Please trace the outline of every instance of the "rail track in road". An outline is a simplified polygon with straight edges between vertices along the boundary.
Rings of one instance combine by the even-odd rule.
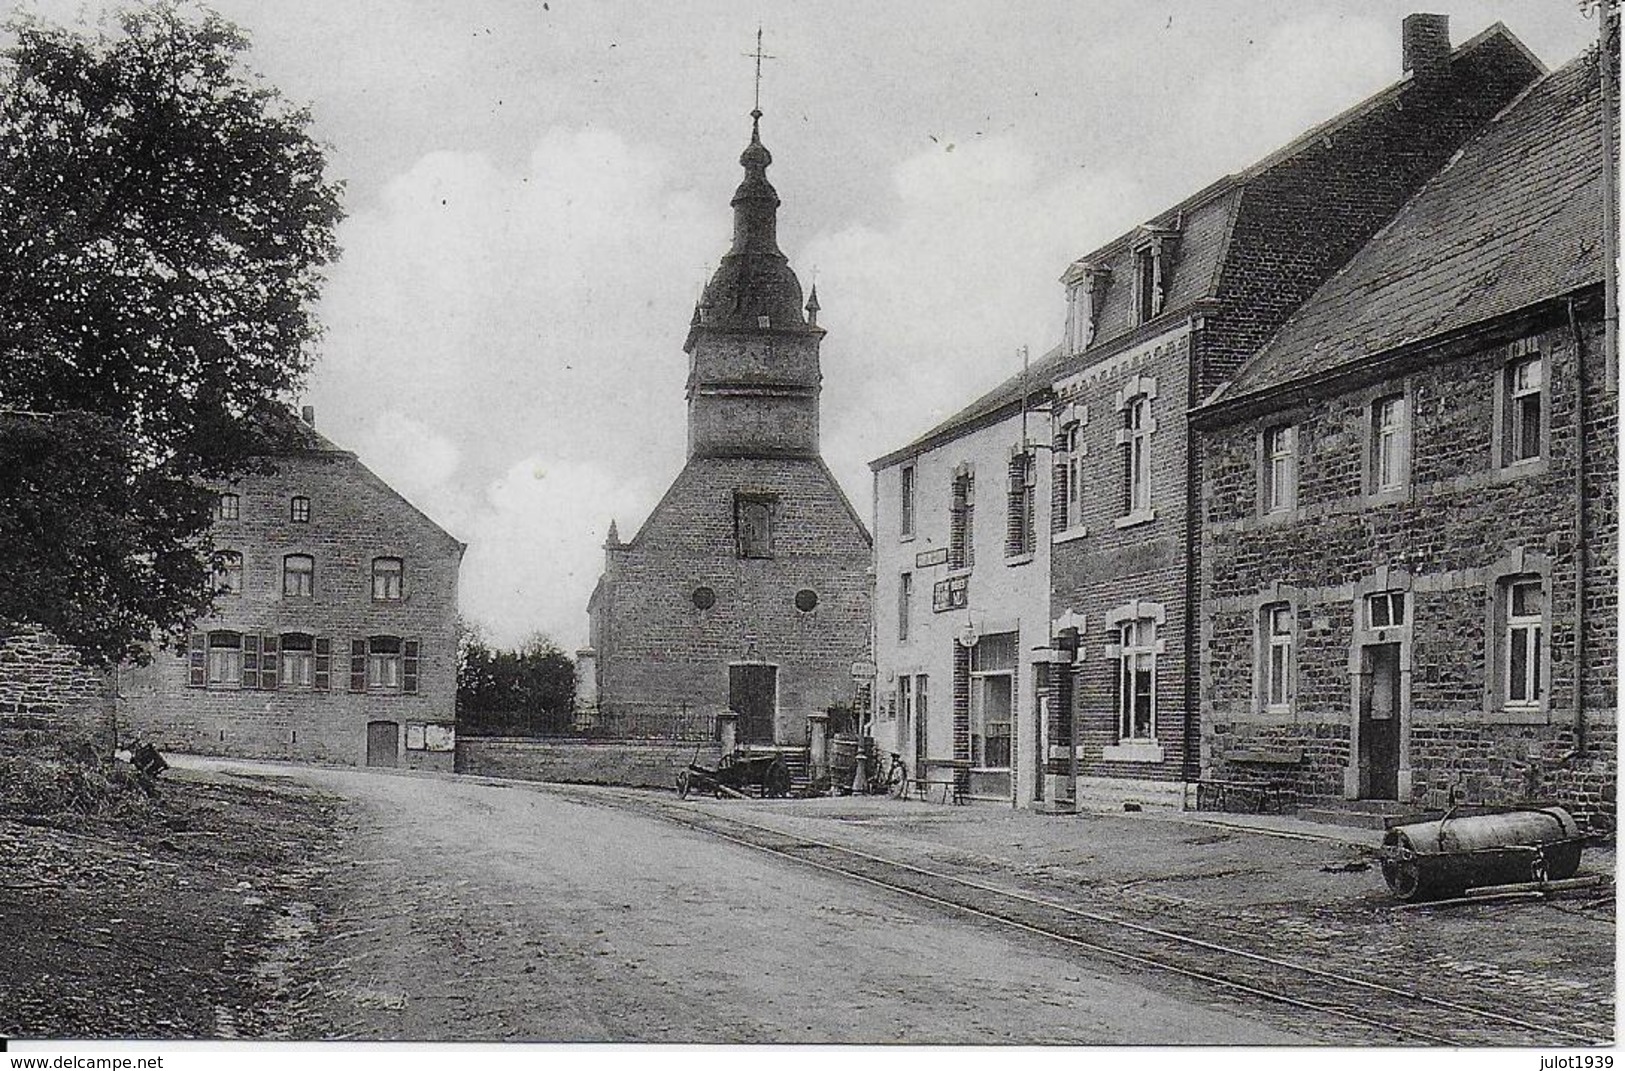
[[[1057,942],[1103,960],[1175,976],[1198,988],[1220,990],[1254,1004],[1294,1013],[1288,1024],[1300,1030],[1310,1025],[1330,1043],[1462,1046],[1607,1045],[1611,1040],[1590,1036],[1562,1022],[1542,1022],[1429,995],[1413,987],[1350,975],[1138,922],[1103,911],[1072,906],[1042,896],[920,866],[645,794],[613,793],[616,801],[695,831],[998,926]],[[610,793],[596,792],[582,799],[609,803]]]

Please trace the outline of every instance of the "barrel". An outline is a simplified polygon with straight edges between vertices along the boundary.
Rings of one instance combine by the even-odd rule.
[[[831,739],[829,753],[830,779],[831,785],[840,786],[843,791],[852,784],[857,763],[858,749],[858,739],[854,734],[834,734]]]
[[[1391,891],[1402,901],[1458,896],[1473,887],[1568,878],[1577,871],[1585,839],[1572,816],[1560,807],[1502,809],[1470,813],[1455,810],[1440,819],[1397,826],[1387,831],[1382,850],[1382,873]]]

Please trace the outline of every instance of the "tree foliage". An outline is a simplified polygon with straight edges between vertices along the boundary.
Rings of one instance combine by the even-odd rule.
[[[326,177],[324,153],[309,132],[310,117],[246,69],[244,34],[214,13],[169,2],[124,11],[115,33],[94,35],[25,18],[9,24],[16,42],[0,56],[0,411],[44,413],[39,429],[73,429],[55,450],[14,420],[0,442],[0,465],[12,470],[0,490],[0,555],[41,581],[0,591],[0,618],[42,620],[97,662],[139,656],[154,631],[181,631],[211,603],[208,493],[198,485],[267,467],[264,459],[293,446],[297,431],[285,410],[309,370],[319,329],[311,311],[336,248],[340,187]],[[60,525],[75,525],[68,486],[107,495],[77,516],[112,522],[106,501],[123,503],[128,523],[109,524],[75,556],[49,543]],[[80,487],[70,471],[75,456],[93,462]]]
[[[573,714],[575,670],[574,662],[547,637],[537,632],[526,639],[517,650],[492,649],[476,626],[464,630],[459,646],[457,709],[460,723],[479,728],[555,733],[567,730]]]

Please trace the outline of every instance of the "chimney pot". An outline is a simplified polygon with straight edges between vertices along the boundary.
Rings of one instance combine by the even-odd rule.
[[[1443,71],[1448,64],[1451,51],[1448,14],[1414,13],[1405,17],[1402,24],[1402,71],[1415,74],[1418,78],[1430,77]]]
[[[301,412],[301,419],[309,427],[314,428],[315,424],[315,411],[313,406],[307,405],[302,407]]]

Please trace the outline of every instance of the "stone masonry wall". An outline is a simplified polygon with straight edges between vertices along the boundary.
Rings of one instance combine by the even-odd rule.
[[[1360,620],[1365,592],[1405,590],[1411,619],[1379,637],[1400,644],[1406,681],[1402,769],[1410,770],[1410,801],[1425,806],[1555,798],[1602,824],[1612,823],[1617,765],[1613,750],[1617,679],[1617,401],[1603,389],[1602,331],[1596,320],[1583,321],[1586,368],[1586,571],[1584,700],[1575,694],[1576,495],[1575,344],[1565,318],[1517,330],[1547,356],[1546,443],[1542,458],[1513,467],[1498,463],[1497,403],[1512,338],[1488,341],[1477,351],[1410,370],[1330,398],[1311,400],[1210,433],[1204,445],[1203,634],[1203,766],[1208,777],[1290,777],[1304,798],[1343,796],[1355,707],[1352,672],[1358,645],[1379,638]],[[1507,576],[1540,576],[1548,605],[1542,624],[1544,703],[1537,709],[1503,708],[1501,604]],[[1372,398],[1403,391],[1412,411],[1410,489],[1374,498],[1363,493]],[[1283,603],[1292,608],[1296,688],[1290,712],[1265,712],[1260,699],[1261,606]],[[1260,442],[1264,428],[1285,422],[1297,428],[1297,508],[1270,516],[1259,513]],[[1247,757],[1297,750],[1303,755],[1293,768],[1248,763]],[[1578,705],[1586,725],[1583,748],[1574,733]]]
[[[112,747],[113,703],[110,675],[83,665],[75,648],[58,642],[50,632],[36,625],[21,625],[0,633],[0,745],[25,745],[46,739],[60,739],[89,733],[102,747]]]
[[[471,737],[458,740],[455,772],[472,775],[552,782],[616,785],[673,789],[677,774],[693,762],[714,769],[722,759],[719,744],[696,745],[689,742],[591,743],[537,739]]]

